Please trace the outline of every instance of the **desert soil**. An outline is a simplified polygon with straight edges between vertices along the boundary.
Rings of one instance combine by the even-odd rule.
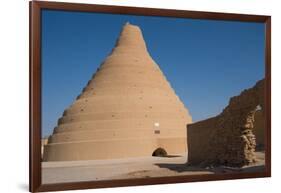
[[[180,156],[160,157],[147,157],[123,159],[105,160],[74,161],[61,162],[42,162],[42,183],[44,184],[69,182],[90,181],[110,180],[117,179],[147,178],[154,177],[187,175],[206,174],[222,173],[241,172],[249,172],[264,171],[264,152],[257,152],[257,163],[241,168],[220,167],[212,168],[203,168],[186,165],[187,159],[185,155]]]

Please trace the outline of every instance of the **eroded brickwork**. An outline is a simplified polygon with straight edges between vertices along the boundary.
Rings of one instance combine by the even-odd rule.
[[[210,119],[196,123],[187,125],[188,135],[188,152],[189,162],[194,164],[213,165],[244,166],[255,161],[255,151],[256,143],[255,136],[253,133],[255,112],[256,112],[258,106],[263,107],[264,105],[264,80],[257,82],[255,86],[249,89],[244,90],[240,95],[232,97],[229,102],[228,106],[224,109],[222,113],[210,120]],[[196,143],[204,143],[201,146]],[[201,132],[204,135],[200,135]]]

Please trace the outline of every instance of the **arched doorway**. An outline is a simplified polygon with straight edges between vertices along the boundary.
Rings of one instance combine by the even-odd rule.
[[[157,148],[152,154],[152,156],[161,157],[166,157],[168,155],[165,149],[160,147],[161,148]]]

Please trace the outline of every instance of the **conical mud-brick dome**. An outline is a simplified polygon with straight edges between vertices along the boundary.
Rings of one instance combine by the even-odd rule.
[[[44,161],[88,160],[99,159],[108,159],[143,156],[151,156],[157,148],[163,148],[168,154],[172,155],[181,154],[187,151],[186,130],[186,125],[191,122],[191,118],[187,110],[184,105],[177,96],[157,64],[153,61],[148,52],[141,31],[139,27],[126,23],[112,52],[101,65],[97,71],[74,103],[64,111],[63,116],[58,120],[58,124],[44,149]]]

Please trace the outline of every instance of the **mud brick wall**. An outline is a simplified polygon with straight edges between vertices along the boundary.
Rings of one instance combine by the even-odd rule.
[[[254,125],[253,132],[256,138],[256,144],[258,149],[262,150],[264,149],[265,141],[264,136],[265,138],[265,120],[264,111],[262,110],[260,110],[255,113],[254,121]]]
[[[188,153],[188,160],[194,164],[199,164],[204,160],[206,159],[206,155],[208,155],[208,148],[205,148],[210,144],[210,140],[209,136],[213,133],[211,132],[216,129],[218,125],[218,119],[215,117],[209,119],[201,121],[191,124],[188,125]]]
[[[241,166],[246,165],[255,161],[255,157],[256,139],[254,134],[253,134],[255,114],[258,106],[264,107],[264,80],[257,82],[255,86],[249,89],[244,90],[240,95],[232,97],[229,102],[228,106],[216,117],[195,123],[187,125],[188,147],[188,162],[192,164],[213,165]]]

